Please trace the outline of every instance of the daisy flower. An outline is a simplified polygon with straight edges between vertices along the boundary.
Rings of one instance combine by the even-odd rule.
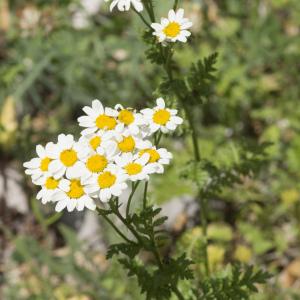
[[[83,135],[87,135],[95,133],[101,131],[113,131],[117,124],[116,118],[118,114],[116,110],[107,107],[103,107],[102,103],[98,100],[94,100],[92,103],[92,107],[86,106],[82,109],[86,114],[86,116],[82,116],[78,118],[79,126],[87,128],[80,133]]]
[[[150,132],[152,134],[159,130],[160,130],[164,133],[168,133],[170,131],[174,131],[178,125],[182,124],[183,123],[183,119],[177,116],[176,117],[177,111],[178,110],[170,109],[166,108],[164,100],[160,98],[156,100],[157,106],[152,109],[147,108],[141,111],[144,116],[148,121]]]
[[[40,145],[36,145],[36,152],[38,156],[38,157],[34,158],[29,161],[24,163],[23,165],[26,169],[25,172],[27,175],[31,175],[33,183],[34,183],[41,177],[46,173],[48,172],[50,162],[53,160],[50,158],[51,154],[51,150],[54,144],[52,142],[50,143],[49,143],[44,147]]]
[[[98,148],[102,147],[107,148],[110,143],[107,142],[111,142],[111,139],[113,135],[111,132],[106,132],[102,131],[95,134],[84,135],[80,137],[79,142],[80,143],[85,143],[90,150],[92,152],[96,152]]]
[[[84,178],[88,178],[92,176],[93,174],[97,174],[104,171],[108,165],[114,161],[116,149],[116,146],[113,148],[108,147],[107,149],[101,147],[97,148],[97,150],[82,160],[84,164],[84,168],[81,170],[83,179]],[[116,145],[113,141],[114,145]]]
[[[131,3],[136,11],[141,12],[143,9],[143,5],[141,1],[142,0],[113,0],[110,5],[110,10],[112,11],[117,5],[118,10],[121,11],[127,11],[130,9],[131,5]],[[105,0],[105,2],[108,2],[110,0]]]
[[[52,175],[48,173],[47,175],[45,174],[36,181],[36,184],[41,185],[41,190],[38,192],[37,197],[38,200],[41,200],[42,203],[45,204],[49,202],[53,202],[55,198],[56,195],[61,191],[59,188],[60,179],[55,179]]]
[[[149,161],[150,155],[146,153],[141,156],[134,155],[131,153],[124,153],[124,154],[118,157],[116,157],[115,161],[117,165],[124,169],[125,172],[128,176],[131,181],[136,182],[134,181],[145,180],[149,180],[149,174],[152,174],[156,172],[154,165],[147,165],[148,161]]]
[[[123,169],[114,164],[109,164],[106,169],[102,172],[98,174],[94,174],[89,180],[87,180],[88,191],[92,196],[97,197],[103,202],[108,202],[112,196],[119,197],[122,193],[127,187],[126,181],[128,177],[125,173]]]
[[[73,178],[69,180],[67,179],[62,179],[59,184],[59,188],[61,189],[60,193],[55,195],[54,199],[57,203],[55,209],[58,213],[59,212],[66,208],[70,212],[74,210],[82,211],[85,207],[91,210],[95,210],[96,206],[92,198],[88,194],[86,190],[86,185],[84,184],[82,179],[78,178]]]
[[[71,178],[76,174],[80,175],[83,168],[85,164],[81,161],[88,155],[89,151],[88,147],[83,143],[75,142],[73,135],[68,135],[60,134],[58,137],[58,144],[53,144],[49,152],[50,156],[52,160],[49,165],[49,171],[54,175],[52,176],[56,179],[62,177],[65,173],[67,178]]]
[[[126,153],[133,152],[137,149],[141,149],[145,147],[148,143],[144,141],[139,137],[131,135],[127,132],[128,133],[120,134],[116,134],[115,137],[117,144],[117,149],[119,152],[120,153]]]
[[[142,115],[133,111],[129,109],[125,109],[122,105],[119,104],[115,106],[115,108],[118,112],[118,120],[119,124],[116,127],[116,131],[121,132],[125,130],[129,132],[133,135],[135,135],[139,134],[140,130],[140,126],[144,125],[144,121]]]
[[[170,161],[173,157],[171,153],[169,152],[164,148],[160,148],[158,149],[154,146],[140,150],[138,154],[139,154],[140,157],[144,155],[145,153],[149,154],[149,159],[147,165],[151,165],[156,170],[155,173],[161,174],[165,171],[163,165],[167,165],[170,164]]]
[[[191,35],[190,31],[186,30],[192,27],[192,23],[186,18],[184,18],[184,9],[180,9],[175,12],[174,10],[170,10],[168,14],[168,18],[162,18],[160,23],[152,23],[151,26],[154,30],[153,35],[157,36],[159,41],[163,43],[166,42],[174,42],[178,41],[182,42],[186,42],[188,37]]]

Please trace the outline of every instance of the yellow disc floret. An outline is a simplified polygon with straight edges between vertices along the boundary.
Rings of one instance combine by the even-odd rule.
[[[75,199],[81,198],[84,194],[84,190],[82,184],[81,186],[80,180],[74,179],[70,181],[70,189],[68,193],[67,191],[67,194],[70,198]]]
[[[59,183],[60,182],[52,177],[48,177],[46,181],[45,186],[48,190],[53,190],[57,188]]]
[[[97,173],[103,171],[106,167],[108,163],[108,162],[105,156],[97,154],[88,158],[87,163],[86,161],[86,166],[89,171],[93,173]]]
[[[157,162],[160,158],[160,156],[158,152],[154,149],[144,149],[139,152],[139,156],[141,156],[146,153],[150,155],[149,161],[147,162],[152,163]]]
[[[106,130],[110,130],[114,129],[117,123],[115,119],[115,118],[103,114],[98,116],[95,122],[96,122],[96,126],[100,129]]]
[[[98,176],[98,184],[101,189],[109,188],[115,184],[116,180],[116,176],[110,172],[109,171],[105,171],[107,172],[104,172]]]
[[[51,159],[47,157],[45,157],[45,158],[41,160],[40,167],[41,171],[45,172],[48,171],[48,167],[51,161]]]
[[[127,165],[126,164],[125,169],[128,175],[134,175],[139,174],[142,170],[142,166],[140,164],[136,163],[131,163]]]
[[[61,162],[67,167],[70,167],[74,165],[78,159],[78,157],[76,151],[72,149],[68,149],[70,150],[65,150],[61,152],[60,157]]]
[[[122,141],[118,143],[118,148],[119,146],[120,151],[125,152],[132,152],[135,148],[135,141],[133,137],[131,136],[127,136],[129,137],[124,137]]]
[[[164,109],[161,109],[157,111],[153,114],[153,121],[157,124],[162,125],[166,125],[166,124],[169,120],[171,115],[170,112]]]
[[[92,138],[91,138],[89,142],[89,144],[93,150],[96,150],[101,144],[101,137],[97,136],[96,136]]]
[[[118,116],[118,120],[126,125],[129,125],[134,122],[134,115],[131,111],[124,109],[125,110],[120,111]]]
[[[176,22],[170,22],[164,29],[163,31],[167,37],[173,38],[177,37],[180,32],[180,25]]]

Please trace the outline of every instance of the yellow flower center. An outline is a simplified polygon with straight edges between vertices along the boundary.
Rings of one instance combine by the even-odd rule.
[[[45,158],[41,160],[40,167],[41,171],[45,172],[48,171],[48,167],[51,161],[51,159],[47,157],[45,157]]]
[[[109,188],[109,187],[113,186],[116,181],[116,176],[110,172],[109,171],[105,171],[107,172],[104,172],[98,176],[98,185],[99,185],[101,189]]]
[[[112,117],[102,114],[103,115],[99,115],[96,120],[96,126],[100,129],[110,130],[114,129],[117,123],[115,119]]]
[[[72,150],[74,149],[68,149],[70,150],[65,150],[61,152],[60,157],[61,162],[67,167],[69,167],[73,166],[76,162],[78,158],[77,155],[76,151]]]
[[[124,137],[122,141],[118,143],[118,148],[119,146],[120,151],[125,152],[132,152],[134,150],[135,146],[135,141],[133,137],[131,136],[127,136],[129,137]]]
[[[126,164],[125,169],[128,175],[134,175],[139,174],[142,170],[142,166],[140,164],[136,163],[131,163],[127,165]]]
[[[153,163],[158,161],[160,158],[160,156],[158,152],[154,149],[145,149],[140,151],[139,156],[141,156],[146,153],[148,153],[150,156],[149,163]]]
[[[119,115],[118,116],[118,120],[126,125],[129,125],[134,122],[134,114],[130,111],[125,109],[125,110],[120,111]]]
[[[100,172],[104,170],[108,163],[108,162],[105,156],[97,154],[88,158],[87,163],[86,161],[86,166],[89,171],[93,173],[96,173]]]
[[[46,181],[45,186],[48,190],[53,190],[57,188],[59,183],[59,181],[54,179],[53,177],[48,177]]]
[[[67,193],[68,196],[73,199],[77,199],[83,196],[84,195],[84,191],[83,187],[80,182],[80,180],[74,179],[70,181],[70,189]]]
[[[161,110],[156,111],[153,116],[153,121],[157,124],[162,125],[166,125],[166,124],[169,120],[171,115],[170,112],[164,109],[159,109]]]
[[[164,32],[166,36],[173,38],[177,36],[180,32],[180,25],[176,22],[171,22],[164,28],[163,32]]]
[[[101,138],[98,136],[94,136],[96,137],[91,138],[89,142],[90,145],[93,150],[95,150],[100,146],[101,142]]]

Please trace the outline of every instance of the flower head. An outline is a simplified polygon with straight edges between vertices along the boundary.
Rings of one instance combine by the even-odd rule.
[[[127,187],[126,181],[128,178],[123,169],[114,164],[109,164],[101,173],[95,174],[87,181],[89,193],[94,197],[98,197],[102,202],[108,202],[111,198],[113,196],[119,197],[122,193]]]
[[[51,155],[54,144],[52,143],[53,142],[49,143],[44,147],[40,145],[36,145],[36,152],[38,156],[38,157],[34,158],[29,161],[24,163],[23,166],[26,168],[25,172],[27,175],[31,175],[33,183],[34,183],[43,176],[48,172],[49,168],[49,164],[50,164],[52,160]]]
[[[87,128],[82,131],[82,135],[87,135],[92,134],[97,132],[99,133],[107,131],[108,132],[113,131],[117,125],[117,121],[116,118],[118,114],[116,110],[107,107],[103,107],[102,103],[98,100],[94,100],[92,103],[92,107],[86,106],[82,109],[86,114],[86,116],[82,116],[78,118],[79,126]]]
[[[134,182],[136,181],[143,180],[147,180],[149,179],[149,175],[155,173],[155,169],[153,165],[147,165],[148,161],[149,161],[150,155],[147,153],[143,154],[142,156],[134,155],[131,153],[124,153],[124,154],[120,156],[115,159],[117,165],[121,167],[128,176],[129,179]]]
[[[159,130],[160,130],[164,133],[168,133],[170,131],[174,131],[178,125],[182,124],[183,123],[183,119],[177,116],[177,110],[171,109],[165,107],[165,103],[163,99],[161,98],[160,98],[156,100],[157,106],[152,109],[147,108],[141,111],[146,119],[148,120],[149,124],[150,134],[154,133]]]
[[[110,5],[110,9],[111,11],[116,7],[117,7],[119,11],[128,11],[130,8],[132,4],[134,8],[134,9],[139,12],[141,12],[143,9],[143,5],[141,1],[142,0],[113,0]],[[105,2],[111,1],[109,0],[105,0]]]
[[[60,178],[66,174],[66,178],[72,178],[75,174],[80,175],[83,165],[82,159],[88,155],[89,150],[85,144],[81,143],[75,142],[73,135],[68,135],[60,134],[58,137],[58,144],[53,144],[49,153],[50,155],[51,161],[49,165],[49,172],[53,173],[53,177],[56,179]]]
[[[151,26],[154,30],[153,35],[157,36],[159,41],[163,43],[168,42],[174,42],[178,41],[182,42],[186,42],[188,37],[191,35],[190,31],[186,30],[192,27],[192,22],[188,19],[184,17],[184,9],[178,9],[177,12],[170,10],[168,14],[168,18],[162,18],[160,23],[152,23]]]
[[[82,179],[80,178],[73,178],[69,180],[67,179],[62,179],[59,184],[60,189],[59,193],[55,195],[54,201],[58,202],[57,203],[55,209],[55,210],[59,212],[66,208],[70,212],[74,210],[82,211],[85,207],[91,210],[95,210],[96,206],[94,202],[87,192],[87,188]]]

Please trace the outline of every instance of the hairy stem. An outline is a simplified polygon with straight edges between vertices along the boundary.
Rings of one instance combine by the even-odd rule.
[[[114,224],[108,217],[107,215],[101,213],[101,210],[97,207],[96,209],[98,212],[113,228],[126,242],[130,243],[134,243],[134,242],[128,239]]]
[[[143,203],[143,208],[144,210],[147,206],[147,195],[149,182],[147,181],[146,180],[144,188]]]
[[[133,9],[138,16],[139,16],[142,21],[148,28],[152,30],[151,26],[140,12],[138,12],[133,6]]]
[[[185,112],[189,125],[191,131],[191,135],[194,152],[194,157],[196,162],[200,162],[201,158],[200,149],[198,141],[198,136],[195,125],[193,114],[189,107],[186,104],[185,99],[181,99],[183,98],[177,92],[177,97],[181,105]],[[201,196],[200,199],[201,221],[202,226],[203,234],[205,242],[204,245],[204,262],[206,275],[209,276],[210,274],[208,259],[207,246],[207,215],[206,202]],[[172,49],[168,48],[167,52],[164,58],[166,62],[164,65],[164,68],[170,81],[173,81],[172,58]],[[163,51],[160,52],[163,53]]]
[[[177,9],[179,0],[175,0],[173,8],[176,12]]]
[[[129,217],[130,209],[131,202],[133,198],[135,192],[140,182],[134,183],[133,181],[132,186],[132,190],[127,202],[126,213],[126,218],[128,218]]]

